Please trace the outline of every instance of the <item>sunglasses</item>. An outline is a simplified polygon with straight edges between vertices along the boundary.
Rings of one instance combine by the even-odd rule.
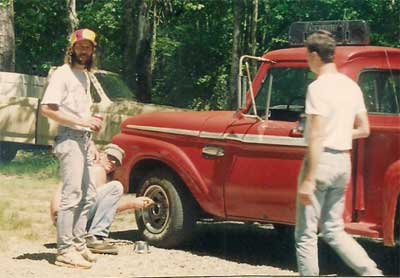
[[[115,164],[113,165],[119,166],[120,164],[118,160],[113,157],[108,155],[107,157],[110,163]]]

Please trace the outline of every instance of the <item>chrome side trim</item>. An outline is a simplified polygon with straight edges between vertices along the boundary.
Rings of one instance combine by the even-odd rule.
[[[223,133],[207,132],[202,131],[201,133],[200,131],[200,138],[213,139],[219,140],[223,140],[224,139],[224,135]]]
[[[243,142],[247,143],[260,144],[280,145],[289,146],[301,146],[306,147],[307,145],[304,138],[300,138],[281,136],[259,135],[245,135]]]
[[[168,133],[169,134],[183,135],[208,139],[219,140],[232,140],[252,144],[278,145],[289,146],[301,146],[303,147],[308,146],[303,138],[299,138],[282,136],[260,135],[231,134],[226,134],[210,132],[201,132],[197,130],[193,130],[179,129],[159,127],[150,126],[128,125],[127,124],[127,128],[132,129],[154,132]]]
[[[198,137],[201,131],[195,130],[178,129],[170,128],[159,127],[147,126],[131,125],[127,125],[127,128],[153,132],[160,132],[164,133],[182,135]]]

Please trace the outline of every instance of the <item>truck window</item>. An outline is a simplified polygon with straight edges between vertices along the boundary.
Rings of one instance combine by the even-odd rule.
[[[96,90],[95,86],[92,83],[90,87],[90,92],[93,103],[99,103],[101,100],[101,98]]]
[[[95,75],[107,95],[112,101],[123,100],[134,100],[135,96],[124,82],[121,76],[117,74],[109,73],[103,73],[99,72],[95,74]]]
[[[305,98],[307,87],[316,77],[310,72],[308,68],[275,68],[270,70],[265,79],[263,80],[261,88],[255,99],[258,116],[265,118],[265,113],[267,102],[267,96],[270,82],[270,78],[272,78],[272,82],[269,117],[270,120],[289,121],[297,121],[300,114],[304,112]]]
[[[367,70],[360,73],[358,82],[363,92],[366,106],[368,112],[374,114],[400,114],[400,71],[382,70]]]

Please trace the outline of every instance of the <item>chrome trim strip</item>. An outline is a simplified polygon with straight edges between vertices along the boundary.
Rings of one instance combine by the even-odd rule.
[[[213,139],[219,140],[223,140],[224,139],[224,135],[223,133],[207,132],[202,131],[201,133],[200,131],[200,138]]]
[[[127,125],[127,128],[153,132],[159,132],[173,134],[182,135],[199,137],[200,131],[192,130],[179,129],[169,128],[159,127],[147,126],[131,125]]]
[[[243,142],[247,143],[260,144],[281,145],[290,146],[301,146],[306,147],[307,145],[304,138],[289,137],[283,136],[260,135],[245,135],[243,141]]]
[[[127,124],[127,128],[153,132],[158,132],[171,134],[182,135],[197,137],[208,139],[219,140],[232,140],[252,144],[280,145],[289,146],[300,146],[305,147],[307,145],[304,138],[299,138],[282,136],[260,135],[231,134],[226,134],[210,132],[201,132],[197,130],[193,130],[179,129],[159,127],[150,126],[128,125]]]

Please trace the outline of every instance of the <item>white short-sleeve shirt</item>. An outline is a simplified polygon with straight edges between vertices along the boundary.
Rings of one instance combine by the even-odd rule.
[[[325,133],[323,146],[338,150],[350,150],[352,147],[352,131],[354,124],[356,114],[366,111],[362,92],[358,84],[345,75],[340,73],[328,73],[320,76],[313,82],[309,85],[306,100],[306,114],[323,116],[328,120],[324,131]]]
[[[68,64],[64,64],[64,65],[56,69],[52,75],[49,83],[42,100],[41,104],[54,104],[58,105],[59,111],[73,118],[80,119],[84,119],[90,117],[91,114],[90,109],[92,102],[89,90],[89,80],[85,71],[72,69]],[[69,126],[70,128],[84,130],[85,128],[78,126]]]

